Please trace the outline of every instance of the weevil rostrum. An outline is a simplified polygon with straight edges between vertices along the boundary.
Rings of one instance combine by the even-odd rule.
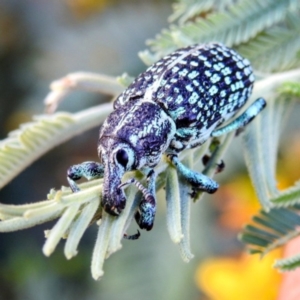
[[[208,43],[210,44],[195,45],[180,49],[164,57],[138,76],[131,84],[114,102],[114,111],[110,114],[101,127],[98,145],[98,152],[101,162],[86,162],[70,167],[67,174],[69,183],[73,192],[79,191],[75,181],[83,177],[89,180],[95,178],[104,177],[101,206],[110,214],[116,216],[120,214],[126,205],[126,199],[123,187],[134,183],[143,195],[135,216],[136,221],[141,229],[151,230],[154,221],[156,209],[155,190],[155,168],[164,153],[180,174],[190,183],[193,188],[213,194],[219,187],[218,183],[203,174],[190,170],[179,161],[178,154],[184,150],[200,146],[211,137],[216,137],[241,128],[248,124],[266,105],[265,99],[259,98],[239,116],[226,125],[220,127],[223,123],[233,117],[244,105],[251,94],[254,81],[254,76],[249,61],[243,58],[233,50],[219,43]],[[120,182],[124,173],[133,170],[139,170],[148,177],[147,188],[134,178],[124,183]]]

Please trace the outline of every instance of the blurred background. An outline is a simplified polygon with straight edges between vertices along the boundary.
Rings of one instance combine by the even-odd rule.
[[[51,228],[52,224],[46,224],[25,231],[0,235],[0,299],[28,299],[32,300],[63,299],[110,299],[219,299],[275,299],[281,278],[271,267],[274,257],[280,257],[281,251],[274,252],[262,264],[257,258],[243,254],[243,246],[237,240],[236,236],[241,227],[260,208],[245,170],[237,139],[235,146],[230,148],[225,171],[216,178],[222,182],[222,187],[214,197],[210,196],[192,206],[191,233],[191,246],[195,257],[188,265],[182,261],[177,246],[170,241],[166,227],[164,199],[159,202],[158,214],[154,228],[151,232],[144,232],[138,241],[124,241],[122,250],[112,256],[106,261],[104,278],[99,282],[93,281],[90,274],[90,261],[97,228],[91,227],[82,240],[77,257],[67,262],[63,254],[63,241],[51,258],[46,258],[41,251],[44,240],[43,230]],[[118,76],[125,72],[135,76],[145,69],[136,52],[146,49],[145,41],[168,26],[167,19],[171,12],[171,0],[29,0],[25,1],[11,0],[0,0],[0,139],[4,139],[10,131],[16,129],[20,123],[31,121],[32,115],[44,113],[43,100],[47,94],[50,82],[69,73],[77,71],[88,71]],[[87,160],[97,160],[96,145],[99,129],[95,128],[50,152],[32,165],[0,191],[0,202],[16,204],[43,200],[51,187],[58,188],[66,183],[65,175],[68,166]],[[291,158],[300,155],[300,144],[295,137],[297,131],[291,130],[288,139],[289,148],[282,151],[279,168],[279,181],[283,188],[297,179],[300,175]],[[108,96],[76,92],[61,105],[60,110],[74,112],[110,100]],[[280,177],[281,169],[285,176]]]

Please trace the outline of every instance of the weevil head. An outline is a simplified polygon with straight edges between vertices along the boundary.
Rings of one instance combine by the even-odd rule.
[[[121,183],[121,179],[125,172],[133,170],[139,170],[145,167],[154,168],[160,160],[161,156],[168,147],[176,129],[174,123],[159,106],[152,102],[130,101],[130,102],[112,112],[106,120],[100,130],[100,136],[98,146],[98,153],[104,165],[104,180],[103,199],[102,204],[107,212],[113,214],[117,214],[125,207],[125,197],[124,193],[119,187]]]

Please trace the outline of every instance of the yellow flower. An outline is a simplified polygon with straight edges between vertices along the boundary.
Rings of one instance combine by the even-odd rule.
[[[198,267],[196,273],[196,282],[199,288],[212,300],[271,300],[277,298],[281,276],[278,271],[272,268],[275,259],[281,257],[281,250],[277,250],[272,252],[262,259],[257,255],[252,255],[244,254],[238,259],[225,257],[208,259]]]

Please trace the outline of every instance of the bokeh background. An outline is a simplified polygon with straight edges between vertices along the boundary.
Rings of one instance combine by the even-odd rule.
[[[226,170],[216,178],[223,183],[217,195],[207,197],[199,203],[193,204],[191,224],[191,245],[195,257],[188,265],[182,261],[177,247],[169,239],[166,227],[164,200],[160,200],[155,227],[151,232],[143,232],[139,241],[124,241],[122,250],[112,256],[106,261],[104,278],[99,282],[93,281],[90,274],[90,261],[97,228],[91,227],[82,239],[77,256],[68,262],[63,255],[63,241],[51,258],[44,257],[41,250],[44,240],[43,230],[51,228],[51,223],[20,232],[0,234],[0,300],[28,299],[32,300],[73,299],[110,299],[179,299],[276,299],[281,276],[271,268],[273,258],[282,256],[280,250],[272,254],[261,263],[257,257],[251,257],[243,253],[244,247],[235,237],[243,224],[250,220],[250,215],[258,211],[259,206],[247,175],[237,139],[226,160]],[[26,0],[0,0],[0,139],[4,139],[10,131],[16,129],[20,123],[31,121],[32,115],[44,113],[43,100],[47,94],[50,82],[69,73],[77,71],[89,71],[118,76],[125,72],[135,76],[146,68],[137,56],[137,52],[146,48],[145,41],[152,37],[164,27],[168,26],[167,19],[172,10],[170,0]],[[60,146],[41,158],[0,191],[0,202],[16,204],[44,200],[50,188],[66,185],[65,173],[70,165],[87,160],[97,160],[96,145],[99,128],[96,128]],[[289,185],[300,176],[292,158],[299,157],[300,147],[295,126],[291,125],[286,141],[289,146],[281,152],[279,170],[279,182],[282,188]],[[79,92],[75,92],[61,105],[60,110],[74,112],[110,100],[108,96]]]

